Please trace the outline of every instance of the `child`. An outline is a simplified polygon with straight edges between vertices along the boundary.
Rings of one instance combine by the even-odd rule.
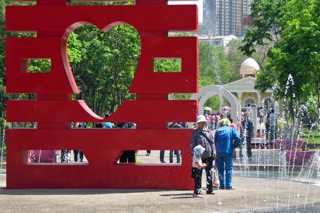
[[[202,168],[206,167],[206,164],[201,162],[203,161],[201,159],[203,152],[206,150],[201,145],[197,145],[194,149],[193,161],[192,166],[193,166],[192,171],[192,176],[195,180],[195,186],[193,196],[195,198],[201,198],[204,197],[200,194],[202,189],[201,178],[202,180]]]

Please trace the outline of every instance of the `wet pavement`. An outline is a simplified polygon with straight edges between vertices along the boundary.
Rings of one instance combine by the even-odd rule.
[[[156,190],[126,189],[41,189],[8,190],[5,188],[6,184],[5,165],[1,165],[0,182],[0,212],[320,212],[320,180],[318,176],[310,177],[311,169],[306,167],[299,171],[292,170],[292,166],[281,170],[279,150],[254,150],[253,151],[253,159],[247,162],[239,159],[235,160],[233,183],[235,190],[215,190],[215,195],[204,195],[204,198],[192,198],[192,190]],[[153,149],[150,156],[146,156],[146,150],[138,151],[138,156],[142,163],[160,163],[159,152]],[[169,151],[165,151],[165,160],[169,161]],[[203,188],[205,193],[205,179],[202,180]]]

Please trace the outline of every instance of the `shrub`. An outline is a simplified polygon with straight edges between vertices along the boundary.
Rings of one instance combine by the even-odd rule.
[[[286,161],[290,163],[291,164],[300,165],[307,164],[311,164],[313,159],[313,157],[316,152],[317,151],[304,151],[290,150],[286,150]]]
[[[295,140],[283,139],[285,140],[280,139],[276,139],[275,141],[276,145],[276,147],[283,151],[286,150],[288,150],[301,149],[304,143],[305,142],[301,139]]]

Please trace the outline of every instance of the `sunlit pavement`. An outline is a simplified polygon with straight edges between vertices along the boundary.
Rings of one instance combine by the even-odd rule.
[[[235,168],[233,182],[234,190],[215,190],[215,195],[204,195],[204,198],[192,198],[192,190],[142,190],[138,189],[134,190],[98,189],[61,189],[57,190],[41,189],[13,190],[6,190],[6,174],[0,174],[0,212],[320,212],[320,184],[309,181],[298,181],[290,177],[290,169],[286,173],[287,177],[285,179],[278,170],[257,170],[249,169],[259,164],[262,168],[266,168],[262,162],[258,164],[257,159],[267,158],[266,154],[273,156],[272,150],[254,150],[253,159],[248,165],[254,165],[247,167],[239,162],[240,169],[237,169],[237,163],[235,163]],[[146,156],[146,150],[140,150],[137,157],[144,163],[160,163],[159,151],[152,150],[150,156]],[[169,151],[165,151],[165,161],[169,162]],[[204,193],[206,183],[203,176],[203,183]],[[305,170],[307,174],[309,170]]]

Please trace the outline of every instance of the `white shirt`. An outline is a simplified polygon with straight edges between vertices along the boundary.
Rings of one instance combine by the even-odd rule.
[[[200,164],[201,165],[202,164],[202,160],[200,156],[196,156],[194,153],[193,158],[192,166],[195,168],[201,168],[198,164]],[[197,162],[199,163],[197,164],[196,165]]]

